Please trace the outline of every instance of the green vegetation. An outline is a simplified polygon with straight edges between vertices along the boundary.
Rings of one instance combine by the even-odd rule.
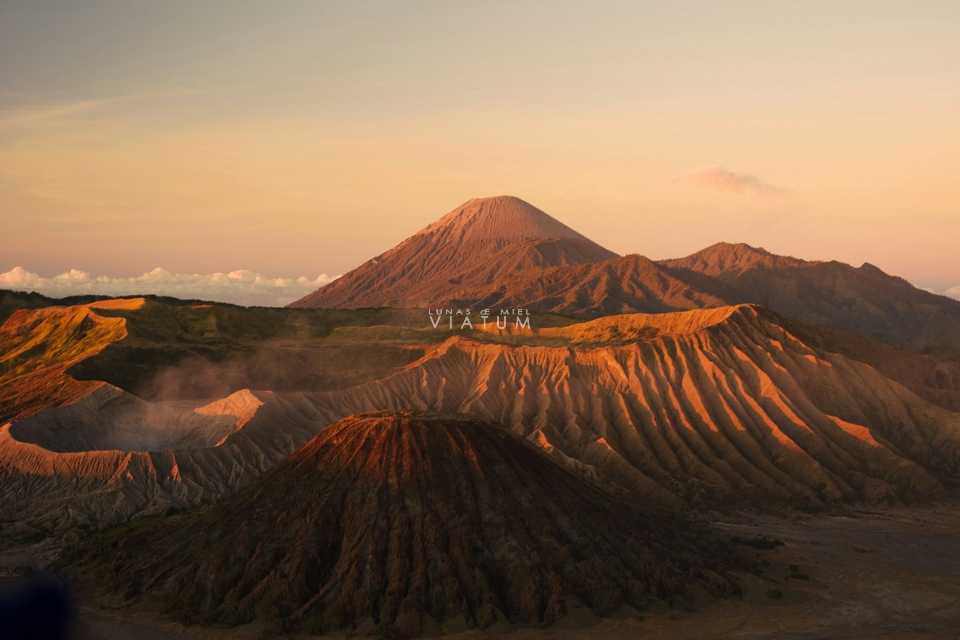
[[[6,536],[8,542],[13,545],[31,545],[48,539],[54,534],[51,530],[45,527],[29,523],[25,523],[25,525],[15,532],[13,532]]]
[[[791,564],[788,566],[789,574],[789,578],[804,580],[811,580],[809,575],[800,571],[799,565],[795,564]]]
[[[569,346],[568,339],[540,337],[537,332],[434,329],[425,310],[384,308],[351,310],[262,308],[144,296],[145,304],[139,308],[93,309],[94,318],[108,318],[107,324],[127,334],[104,336],[94,344],[90,339],[76,340],[89,326],[75,328],[62,320],[22,350],[24,330],[36,332],[35,328],[8,327],[19,353],[0,355],[0,373],[14,397],[0,407],[5,418],[23,414],[23,408],[63,403],[88,387],[75,381],[104,381],[148,399],[221,397],[245,387],[278,391],[312,391],[345,388],[386,376],[422,357],[431,348],[455,336],[486,342],[550,346]],[[7,319],[17,310],[83,304],[105,299],[96,295],[55,300],[36,294],[0,291],[0,318]],[[29,365],[57,366],[70,377],[44,375],[45,387],[37,389],[16,368],[25,361]],[[567,326],[575,320],[552,314],[539,314],[533,319],[538,328]],[[76,353],[63,353],[71,345]]]
[[[108,529],[90,538],[77,543],[65,546],[59,556],[55,566],[61,567],[81,561],[89,555],[107,554],[112,551],[123,548],[126,543],[136,537],[168,526],[173,528],[180,527],[195,520],[196,514],[203,509],[182,513],[141,516],[124,523]]]
[[[95,315],[124,321],[127,337],[111,344],[98,354],[79,361],[67,371],[75,380],[101,380],[147,398],[176,396],[199,398],[221,396],[245,387],[284,391],[317,390],[350,386],[385,375],[420,358],[428,347],[448,337],[432,330],[423,318],[424,312],[412,310],[372,309],[355,311],[246,308],[222,304],[196,304],[147,296],[147,302],[139,309],[95,309]],[[73,334],[65,333],[60,338],[68,340]],[[26,300],[38,304],[48,299]]]
[[[173,305],[150,300],[138,310],[97,310],[104,315],[123,317],[127,324],[128,337],[68,371],[80,380],[103,380],[144,397],[220,397],[242,388],[296,391],[341,388],[379,378],[422,357],[426,348],[445,338],[423,326],[422,311],[375,309],[357,311],[244,308],[221,304]]]

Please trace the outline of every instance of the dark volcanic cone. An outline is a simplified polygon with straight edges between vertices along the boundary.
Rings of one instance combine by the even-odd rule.
[[[268,473],[226,502],[200,511],[155,521],[138,521],[100,537],[72,554],[103,582],[111,583],[119,601],[160,600],[173,615],[185,620],[234,624],[256,619],[274,621],[279,628],[317,631],[374,626],[386,637],[416,636],[439,621],[448,627],[486,627],[504,616],[519,624],[542,625],[562,617],[570,607],[585,605],[603,617],[627,603],[640,609],[657,600],[676,601],[689,583],[698,582],[719,596],[732,586],[715,572],[727,563],[725,552],[717,552],[710,541],[672,518],[644,515],[635,507],[616,500],[563,469],[528,443],[502,428],[467,416],[407,413],[377,413],[352,416],[332,425]]]

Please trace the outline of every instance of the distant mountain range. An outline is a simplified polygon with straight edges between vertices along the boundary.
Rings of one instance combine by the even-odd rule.
[[[470,200],[393,248],[289,306],[293,307],[353,309],[371,307],[421,308],[459,306],[522,308],[586,318],[637,312],[655,313],[749,303],[762,305],[793,319],[866,335],[900,347],[915,349],[960,349],[960,301],[926,292],[867,263],[858,268],[839,262],[808,261],[773,254],[745,244],[719,243],[684,258],[656,261],[637,255],[617,256],[519,198],[502,196]]]

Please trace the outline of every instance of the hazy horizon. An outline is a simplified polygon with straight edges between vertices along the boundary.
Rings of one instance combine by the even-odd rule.
[[[686,255],[720,241],[741,242],[805,259],[869,263],[927,290],[960,291],[960,5],[948,2],[732,3],[357,3],[225,4],[66,2],[0,4],[0,287],[60,278],[58,287],[122,286],[125,281],[196,287],[244,284],[248,296],[273,287],[290,294],[353,268],[393,246],[469,198],[515,194],[614,252],[662,259]]]

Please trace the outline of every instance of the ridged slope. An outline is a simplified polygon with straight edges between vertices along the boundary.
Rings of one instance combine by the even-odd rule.
[[[348,397],[351,406],[375,403],[381,407],[405,407],[474,413],[503,423],[565,459],[586,474],[597,473],[636,493],[669,502],[703,503],[749,501],[815,504],[840,500],[924,499],[940,495],[945,484],[956,487],[960,475],[960,415],[930,404],[868,366],[834,354],[817,353],[772,321],[776,318],[759,308],[745,306],[713,325],[682,333],[647,339],[641,326],[633,343],[584,349],[502,346],[458,339],[406,372],[332,397],[322,394],[304,396],[321,410]]]
[[[180,619],[233,624],[266,618],[287,629],[303,628],[314,632],[352,630],[364,623],[383,637],[411,637],[438,628],[489,627],[505,615],[512,623],[546,625],[562,617],[576,602],[604,617],[626,604],[641,608],[653,601],[681,597],[685,583],[698,581],[719,596],[732,588],[718,573],[729,561],[706,540],[670,518],[645,516],[635,506],[618,502],[546,458],[536,447],[500,427],[471,417],[401,412],[355,415],[332,425],[235,497],[200,513],[136,530],[132,534],[95,541],[83,560],[127,599],[154,598]]]
[[[742,307],[598,320],[551,331],[574,347],[511,346],[454,337],[399,373],[346,390],[297,394],[256,393],[263,406],[217,447],[152,453],[109,451],[58,453],[41,446],[40,421],[49,419],[48,411],[0,430],[0,487],[8,497],[0,506],[0,515],[8,519],[38,518],[48,522],[85,521],[112,522],[137,512],[157,512],[173,506],[196,504],[231,494],[331,423],[356,412],[383,410],[424,410],[473,414],[509,426],[573,471],[593,480],[666,505],[767,504],[820,505],[837,501],[938,500],[960,482],[960,415],[928,402],[867,364],[809,346],[783,327],[778,317],[760,307]],[[18,440],[12,434],[29,432],[24,423],[34,424],[32,441]]]
[[[34,310],[16,310],[0,327],[0,424],[11,419],[26,416],[51,406],[57,406],[74,401],[98,388],[102,383],[77,381],[62,374],[71,366],[98,353],[111,343],[121,340],[127,335],[124,318],[104,318],[93,311],[95,305],[80,305],[68,307],[51,307]],[[123,304],[130,301],[116,301]]]
[[[191,411],[166,403],[149,403],[106,384],[71,405],[48,409],[23,420],[0,426],[0,489],[5,497],[0,503],[0,519],[32,522],[36,527],[52,530],[79,524],[110,525],[140,514],[158,514],[173,508],[195,506],[232,494],[281,460],[316,433],[320,426],[315,408],[296,398],[282,399],[271,393],[240,391],[225,399]]]
[[[483,307],[498,308],[521,308],[585,318],[632,313],[660,313],[682,310],[725,306],[724,300],[719,296],[703,292],[686,282],[671,275],[656,263],[643,256],[633,254],[597,263],[521,271],[508,274],[488,286],[475,288],[469,302],[478,301]],[[457,301],[441,298],[441,307]]]
[[[509,195],[468,201],[387,252],[367,262],[328,285],[289,306],[294,307],[353,308],[386,306],[427,308],[444,300],[463,298],[473,299],[477,288],[491,286],[507,274],[556,266],[590,263],[616,258],[616,254],[603,248],[524,201]]]

